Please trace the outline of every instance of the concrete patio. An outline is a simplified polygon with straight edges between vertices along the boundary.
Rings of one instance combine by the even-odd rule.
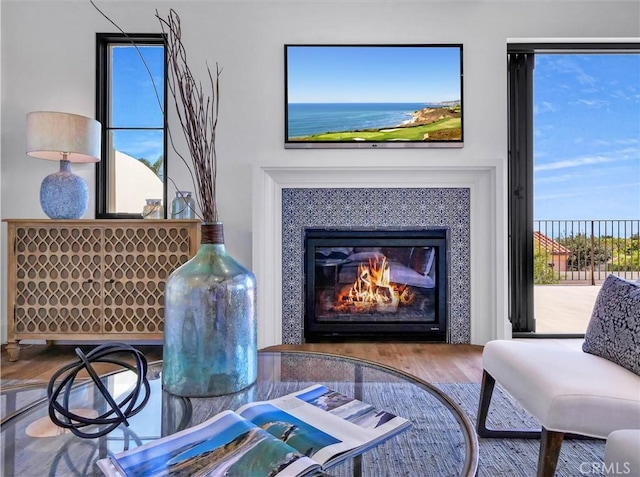
[[[534,310],[536,322],[536,333],[585,333],[596,298],[601,288],[601,284],[593,285],[564,285],[535,285],[534,290]]]

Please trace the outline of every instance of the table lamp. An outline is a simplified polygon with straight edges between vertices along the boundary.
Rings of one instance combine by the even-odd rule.
[[[96,120],[75,114],[49,111],[36,111],[27,114],[27,155],[44,159],[60,161],[60,170],[46,177],[41,184],[40,195],[41,207],[48,217],[55,219],[79,219],[85,212],[88,205],[88,186],[83,178],[71,173],[70,162],[85,163],[100,161],[101,139],[101,124]]]

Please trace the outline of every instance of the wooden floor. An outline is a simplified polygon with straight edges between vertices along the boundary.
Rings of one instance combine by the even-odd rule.
[[[282,350],[303,350],[327,352],[364,359],[384,364],[404,371],[428,382],[480,382],[482,374],[481,346],[459,344],[413,343],[320,343],[316,344],[292,345],[281,345],[272,348]]]
[[[273,346],[269,350],[306,350],[332,353],[365,359],[387,365],[407,372],[429,382],[480,382],[482,369],[481,364],[482,346],[426,343],[320,343],[318,344],[290,345]],[[78,346],[60,345],[25,345],[20,352],[20,360],[11,363],[3,346],[1,355],[0,374],[1,379],[14,379],[48,381],[55,372],[67,364],[78,360],[74,350]],[[162,359],[162,346],[138,346],[150,362]],[[109,365],[96,369],[99,373],[109,371]],[[86,353],[94,346],[80,346]]]

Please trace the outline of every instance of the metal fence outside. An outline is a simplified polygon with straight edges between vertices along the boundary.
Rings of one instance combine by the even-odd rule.
[[[600,284],[612,273],[629,280],[636,280],[640,275],[640,218],[631,220],[534,220],[534,267],[536,284]]]

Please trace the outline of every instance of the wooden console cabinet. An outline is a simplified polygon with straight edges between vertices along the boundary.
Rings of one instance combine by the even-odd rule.
[[[8,231],[8,338],[7,349],[11,362],[19,358],[19,340],[28,339],[94,341],[163,340],[164,288],[168,275],[196,253],[199,241],[199,220],[18,220],[10,219],[6,220]]]

